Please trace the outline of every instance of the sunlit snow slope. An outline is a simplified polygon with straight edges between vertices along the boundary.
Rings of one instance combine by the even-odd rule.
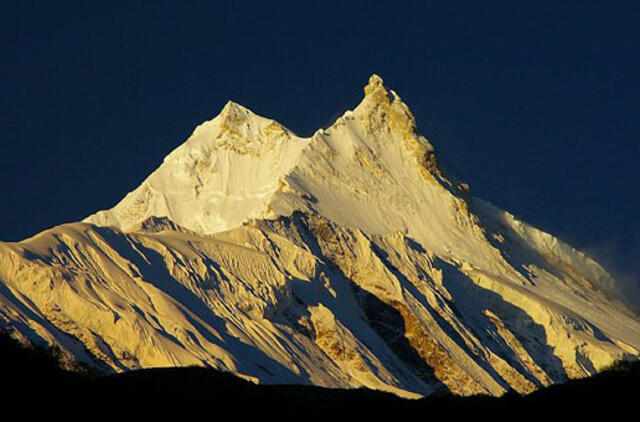
[[[88,217],[84,222],[62,225],[18,243],[0,243],[0,328],[25,341],[56,346],[67,356],[106,372],[158,366],[206,365],[263,383],[297,383],[336,387],[369,387],[410,397],[448,391],[465,395],[480,393],[499,395],[511,389],[525,392],[570,378],[588,376],[619,359],[637,359],[640,348],[640,319],[619,299],[613,279],[591,258],[490,204],[470,196],[469,187],[440,167],[431,144],[416,132],[415,119],[406,104],[375,75],[370,78],[363,101],[328,128],[317,132],[310,138],[300,138],[276,122],[229,102],[218,117],[199,126],[188,140],[165,158],[161,166],[115,207]]]

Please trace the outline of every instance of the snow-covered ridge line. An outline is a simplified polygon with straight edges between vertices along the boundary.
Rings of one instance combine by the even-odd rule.
[[[215,118],[198,126],[187,141],[170,153],[156,171],[112,209],[99,212],[83,220],[95,224],[112,226],[127,230],[138,225],[150,217],[166,217],[185,228],[205,235],[237,227],[251,218],[262,218],[274,208],[269,206],[274,194],[287,188],[286,176],[300,163],[305,147],[314,142],[320,142],[347,122],[358,118],[362,120],[366,132],[391,131],[397,134],[398,142],[403,142],[416,158],[425,177],[442,176],[437,169],[432,145],[423,137],[415,134],[415,119],[407,106],[394,91],[385,88],[379,76],[373,74],[364,90],[365,96],[361,104],[353,111],[347,111],[330,129],[317,131],[311,138],[301,138],[277,122],[257,115],[237,103],[229,101]],[[359,161],[371,158],[356,151],[351,151]],[[304,199],[307,192],[297,192]],[[351,147],[343,144],[342,149]]]

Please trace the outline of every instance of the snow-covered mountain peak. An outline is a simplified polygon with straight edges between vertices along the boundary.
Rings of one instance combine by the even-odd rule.
[[[255,156],[267,154],[276,149],[278,143],[296,137],[293,133],[276,121],[257,115],[247,108],[232,101],[228,101],[217,117],[198,126],[191,137],[184,143],[194,147],[203,147],[207,149],[228,149],[240,154],[249,154]]]
[[[416,127],[415,118],[407,105],[401,99],[398,94],[394,91],[385,87],[383,79],[374,73],[369,79],[368,83],[364,88],[365,97],[354,111],[354,114],[360,118],[368,121],[369,125],[368,129],[372,132],[379,132],[385,130],[393,131],[395,134],[405,138],[414,136]]]
[[[372,95],[379,91],[386,91],[384,84],[384,80],[378,75],[374,73],[370,77],[367,84],[364,89],[365,96]]]
[[[198,126],[187,140],[167,156],[162,163],[137,189],[130,193],[112,209],[99,212],[89,217],[85,221],[100,225],[114,226],[126,230],[134,230],[151,217],[165,217],[176,224],[194,232],[208,234],[239,226],[248,219],[261,216],[274,192],[279,188],[280,179],[298,162],[298,158],[309,140],[298,137],[276,121],[258,115],[236,103],[229,101],[215,118]]]
[[[230,101],[214,119],[201,124],[143,183],[112,209],[88,217],[85,221],[56,227],[19,243],[0,243],[0,329],[22,339],[58,346],[73,358],[115,371],[154,366],[206,365],[265,383],[304,383],[333,387],[370,387],[410,397],[444,391],[467,395],[483,393],[499,395],[510,389],[525,393],[545,385],[594,373],[617,360],[640,358],[640,318],[608,294],[616,283],[599,264],[557,239],[518,220],[512,215],[469,195],[468,188],[440,169],[430,142],[416,130],[416,120],[406,104],[375,75],[371,76],[361,103],[310,138],[301,138],[279,124]]]
[[[245,107],[231,100],[229,100],[222,109],[218,117],[219,117],[221,124],[223,123],[225,126],[230,128],[232,127],[237,128],[251,119],[251,117],[255,115],[252,111]]]
[[[258,115],[239,104],[229,101],[215,118],[198,126],[187,140],[167,156],[161,166],[111,210],[101,211],[85,220],[94,224],[114,226],[126,230],[135,229],[150,217],[165,217],[188,230],[208,234],[236,227],[252,218],[286,215],[297,209],[309,209],[313,194],[307,188],[288,190],[292,186],[300,185],[301,174],[338,154],[341,158],[330,165],[335,169],[325,169],[325,174],[316,173],[315,180],[306,182],[328,187],[335,184],[338,173],[345,173],[341,182],[355,191],[368,191],[371,186],[362,184],[366,175],[380,178],[382,168],[385,180],[393,179],[394,168],[417,165],[426,176],[435,170],[433,148],[425,138],[416,134],[414,116],[396,93],[385,87],[382,78],[373,74],[364,89],[364,98],[353,111],[348,111],[325,131],[319,131],[311,138],[300,138],[276,121]],[[324,155],[307,166],[303,155],[314,157],[318,154]],[[413,156],[411,162],[401,164],[402,154]],[[394,162],[384,163],[392,157]]]

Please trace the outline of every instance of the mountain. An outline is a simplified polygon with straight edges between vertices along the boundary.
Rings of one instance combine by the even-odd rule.
[[[216,118],[201,125],[137,188],[111,209],[100,211],[81,222],[61,225],[17,243],[0,243],[0,329],[23,342],[56,347],[64,358],[107,374],[142,368],[198,365],[214,368],[260,384],[306,384],[335,388],[369,388],[411,398],[451,392],[459,395],[525,393],[570,379],[590,376],[619,360],[636,360],[640,353],[640,317],[625,305],[611,276],[595,261],[549,234],[533,228],[507,212],[471,195],[469,188],[439,163],[433,145],[417,132],[414,116],[396,93],[386,88],[380,76],[371,76],[361,104],[309,138],[301,138],[279,124],[230,101]]]

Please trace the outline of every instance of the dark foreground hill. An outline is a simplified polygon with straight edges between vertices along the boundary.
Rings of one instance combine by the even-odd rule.
[[[276,411],[286,419],[303,411],[307,414],[345,412],[363,416],[394,412],[400,415],[471,415],[478,420],[494,420],[498,419],[527,420],[533,416],[556,420],[562,416],[582,417],[633,411],[639,398],[640,388],[640,362],[623,363],[591,378],[573,381],[543,389],[526,396],[510,393],[498,398],[484,396],[464,397],[449,395],[413,400],[405,400],[390,394],[364,389],[356,390],[327,389],[311,386],[271,385],[256,385],[229,374],[205,368],[166,368],[139,370],[116,375],[96,376],[88,371],[72,372],[61,369],[54,352],[24,347],[5,336],[0,336],[0,368],[1,372],[0,397],[2,403],[21,403],[22,407],[29,409],[28,404],[57,403],[63,407],[37,407],[31,410],[79,409],[83,406],[99,408],[106,412],[113,412],[118,403],[125,403],[147,413],[166,410],[177,411],[187,405],[190,411],[236,411],[243,415],[268,413]]]

